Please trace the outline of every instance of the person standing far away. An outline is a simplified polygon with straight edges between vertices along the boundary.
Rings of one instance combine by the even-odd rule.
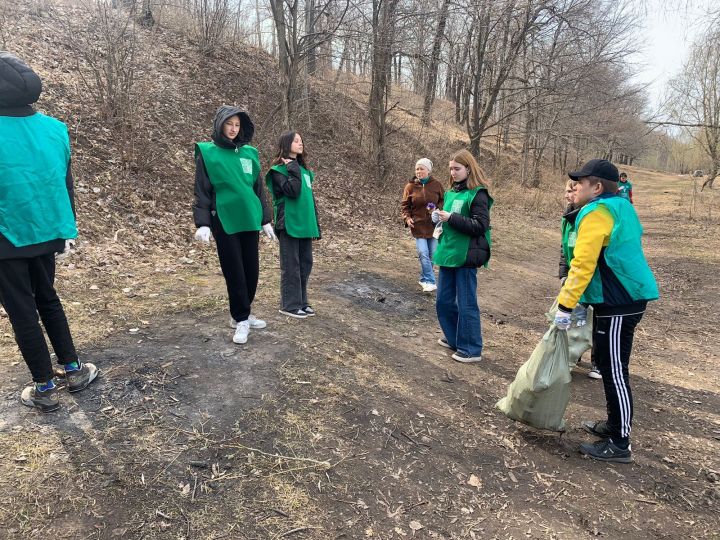
[[[572,311],[578,303],[594,307],[593,348],[594,360],[602,376],[606,400],[607,420],[585,421],[582,425],[586,431],[599,438],[598,442],[581,444],[579,451],[583,454],[600,461],[627,463],[633,462],[630,441],[633,414],[633,401],[629,378],[629,364],[635,330],[645,311],[648,302],[658,298],[658,288],[653,274],[644,256],[641,243],[642,227],[634,208],[629,201],[617,195],[619,176],[617,168],[607,160],[595,159],[589,161],[578,171],[569,173],[570,178],[577,184],[575,195],[576,204],[582,207],[576,219],[577,238],[568,276],[558,296],[558,308],[554,323],[560,331],[570,328]]]
[[[303,319],[317,314],[308,301],[307,286],[313,263],[312,241],[321,237],[313,186],[315,175],[309,170],[307,162],[307,152],[301,135],[294,131],[287,131],[279,137],[276,155],[271,168],[266,175],[266,183],[273,197],[275,228],[278,234],[280,249],[281,283],[281,302],[280,313],[294,318]]]
[[[439,344],[454,351],[452,358],[458,362],[467,363],[481,362],[483,345],[479,307],[477,300],[477,267],[487,266],[491,254],[490,211],[493,201],[488,192],[489,182],[484,173],[470,152],[462,149],[452,156],[449,163],[450,180],[449,189],[445,194],[443,209],[434,211],[431,216],[433,222],[443,224],[433,262],[440,268],[436,304],[436,310],[440,326],[445,337],[438,340]]]
[[[232,341],[237,344],[243,344],[247,342],[250,329],[263,329],[267,323],[251,314],[251,307],[256,293],[259,276],[259,232],[261,228],[270,240],[277,239],[270,223],[270,210],[266,200],[261,178],[261,169],[257,149],[250,145],[254,132],[254,125],[249,115],[237,107],[223,105],[217,110],[213,124],[212,140],[195,144],[195,201],[192,209],[196,228],[195,239],[208,244],[212,236],[215,240],[220,264],[228,293],[230,313],[230,326],[236,329]]]
[[[626,173],[622,172],[619,176],[618,190],[617,195],[628,200],[634,204],[633,198],[632,183],[629,181]]]
[[[22,404],[48,413],[61,407],[57,391],[63,385],[71,392],[83,390],[96,378],[99,372],[95,365],[81,362],[75,348],[63,306],[55,290],[56,253],[69,250],[78,234],[76,226],[70,143],[67,127],[60,121],[35,111],[32,106],[39,98],[43,87],[39,76],[21,60],[7,52],[0,51],[0,302],[6,311],[21,353],[32,375],[33,385],[22,390],[20,399]],[[48,335],[60,367],[54,371],[40,321]]]
[[[444,196],[444,189],[441,183],[431,176],[433,164],[428,158],[422,158],[415,164],[415,176],[409,180],[404,189],[401,204],[401,214],[406,225],[415,239],[417,252],[421,269],[419,284],[424,292],[431,292],[437,289],[432,259],[437,246],[437,239],[433,237],[435,226],[431,219],[432,211],[443,208]]]

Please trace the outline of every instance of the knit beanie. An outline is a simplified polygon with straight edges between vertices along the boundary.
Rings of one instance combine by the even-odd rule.
[[[432,161],[427,158],[420,158],[416,163],[416,168],[417,166],[421,166],[425,167],[430,173],[432,171],[433,165]]]

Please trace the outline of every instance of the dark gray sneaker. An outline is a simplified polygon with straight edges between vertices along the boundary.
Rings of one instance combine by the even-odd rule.
[[[614,444],[610,438],[592,443],[585,443],[580,445],[579,452],[593,459],[606,462],[629,463],[633,463],[630,444],[625,450]]]
[[[80,363],[80,370],[65,372],[65,377],[68,391],[72,393],[80,391],[86,388],[89,384],[95,380],[99,372],[99,371],[95,365],[91,363]]]
[[[20,400],[23,405],[39,409],[42,412],[51,412],[60,408],[60,404],[57,392],[57,387],[43,391],[38,390],[35,384],[31,386],[27,387],[22,391]]]
[[[581,425],[584,430],[589,433],[598,437],[603,438],[609,438],[611,435],[610,431],[607,425],[606,421],[583,421]]]

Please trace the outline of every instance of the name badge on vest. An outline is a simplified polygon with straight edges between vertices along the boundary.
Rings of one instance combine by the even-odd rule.
[[[252,160],[245,158],[239,158],[242,168],[244,173],[248,174],[252,174],[253,167],[252,166]]]
[[[302,176],[306,186],[311,189],[312,189],[312,185],[310,177],[310,175],[306,173],[303,173]]]
[[[574,248],[576,244],[577,238],[577,232],[573,231],[569,233],[568,238],[568,246]]]
[[[454,200],[452,204],[450,212],[453,213],[462,213],[462,210],[464,202],[462,199],[458,199],[460,200]]]

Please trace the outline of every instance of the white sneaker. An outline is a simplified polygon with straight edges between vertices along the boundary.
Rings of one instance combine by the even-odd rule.
[[[437,290],[437,285],[428,283],[424,289],[425,292],[432,292],[436,290]]]
[[[237,324],[236,332],[233,337],[233,342],[237,344],[243,344],[247,342],[249,333],[250,325],[249,321],[243,321]]]
[[[250,328],[255,329],[262,329],[267,326],[266,321],[259,319],[252,315],[249,315],[248,320]],[[229,324],[233,328],[237,328],[237,322],[231,316]]]
[[[266,321],[257,318],[253,315],[249,315],[248,319],[249,325],[251,329],[262,329],[266,327],[267,326]]]
[[[602,375],[600,373],[598,368],[593,364],[592,363],[590,371],[588,373],[588,377],[594,379],[602,379]]]

